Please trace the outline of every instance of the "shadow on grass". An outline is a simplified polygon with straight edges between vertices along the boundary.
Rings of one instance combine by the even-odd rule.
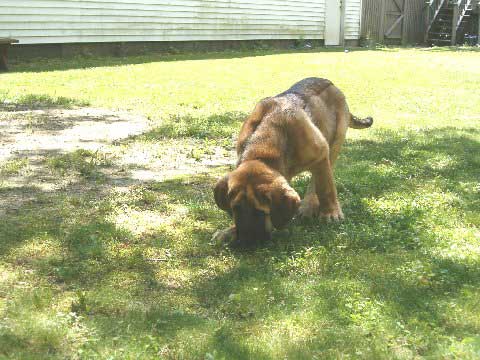
[[[4,95],[0,97],[0,111],[13,111],[30,110],[50,108],[70,109],[74,107],[87,106],[89,105],[88,101],[60,96],[54,97],[44,94],[25,94],[11,99]]]
[[[443,257],[430,250],[443,242],[446,248],[457,241],[448,231],[453,227],[478,226],[479,201],[477,195],[480,142],[478,129],[451,128],[418,131],[372,131],[372,140],[354,140],[346,144],[337,168],[338,188],[347,220],[340,224],[320,224],[315,221],[293,221],[288,233],[277,234],[272,243],[249,254],[211,246],[209,239],[214,230],[229,225],[229,219],[214,206],[211,191],[215,179],[207,175],[161,181],[133,182],[126,193],[112,193],[113,186],[108,177],[100,184],[87,177],[88,189],[80,193],[71,191],[75,184],[53,194],[34,188],[25,189],[33,199],[7,213],[0,224],[0,256],[3,261],[31,269],[54,287],[58,298],[65,291],[83,291],[71,304],[96,330],[101,342],[88,348],[92,351],[114,351],[119,340],[134,353],[139,345],[151,357],[164,350],[165,356],[203,358],[209,353],[218,357],[275,359],[286,354],[293,358],[318,356],[335,357],[347,354],[355,357],[360,350],[365,358],[389,356],[400,338],[407,344],[403,350],[414,356],[428,356],[438,354],[440,338],[442,344],[479,333],[478,323],[470,319],[452,323],[444,306],[450,302],[462,307],[466,287],[478,288],[480,281],[479,263]],[[115,222],[119,215],[131,216],[153,212],[162,217],[151,232],[134,233]],[[19,337],[21,344],[11,345],[12,333],[0,334],[0,347],[7,356],[21,347],[28,351],[32,339]],[[51,243],[56,250],[31,252],[29,245]],[[146,253],[171,254],[165,261],[151,262]],[[157,139],[176,131],[171,129],[145,135]],[[301,178],[294,186],[303,192],[307,182]],[[7,188],[2,190],[5,195],[14,190]]]
[[[389,131],[377,131],[376,134],[382,141],[360,140],[347,145],[345,149],[339,170],[339,175],[347,180],[341,182],[349,192],[363,192],[364,195],[377,197],[386,192],[408,190],[416,185],[420,186],[430,182],[445,192],[451,192],[457,196],[460,201],[456,205],[465,210],[473,210],[480,205],[471,186],[478,181],[477,170],[480,165],[480,158],[478,154],[480,147],[480,131],[475,128],[468,128],[460,129],[453,127],[418,131],[407,131],[396,133]],[[361,178],[356,178],[355,174]]]
[[[317,48],[310,50],[288,49],[278,49],[264,50],[248,49],[244,51],[239,51],[235,50],[231,51],[207,52],[182,53],[178,54],[158,53],[153,52],[146,55],[119,57],[110,56],[98,57],[85,57],[81,56],[67,59],[63,58],[53,59],[31,59],[28,61],[16,61],[14,58],[11,62],[10,73],[19,72],[39,72],[58,71],[76,69],[83,69],[95,67],[108,67],[151,63],[156,62],[188,61],[195,60],[226,59],[265,56],[283,54],[313,53],[334,52],[344,52],[344,47],[333,48]],[[391,51],[391,49],[385,48],[372,49],[364,48],[350,48],[350,51]]]

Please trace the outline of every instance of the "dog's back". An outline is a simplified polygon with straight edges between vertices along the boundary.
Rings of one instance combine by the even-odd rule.
[[[294,84],[290,88],[275,97],[279,97],[286,96],[290,94],[300,96],[304,100],[313,95],[319,95],[326,89],[333,84],[330,80],[321,78],[312,77],[306,78]]]
[[[371,126],[372,122],[371,118],[360,119],[352,115],[349,110],[344,94],[328,79],[310,77],[297,82],[287,90],[273,97],[267,98],[258,103],[251,115],[247,118],[241,130],[237,144],[238,163],[248,158],[256,156],[260,153],[269,154],[270,157],[278,157],[278,153],[292,152],[292,144],[303,140],[281,135],[289,133],[304,137],[306,136],[302,129],[315,131],[319,130],[322,136],[330,148],[332,165],[335,161],[346,134],[348,127],[363,128]],[[276,133],[279,129],[283,129],[283,133]]]
[[[317,128],[319,129],[329,144],[332,145],[335,141],[336,135],[345,133],[348,126],[348,122],[349,112],[344,95],[330,80],[322,78],[310,77],[297,82],[288,89],[275,97],[280,103],[285,103],[283,107],[299,108],[303,109]]]

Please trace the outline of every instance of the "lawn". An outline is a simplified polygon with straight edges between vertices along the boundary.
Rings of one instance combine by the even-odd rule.
[[[0,134],[5,149],[17,145],[12,136],[48,136],[66,136],[85,120],[78,108],[90,107],[137,116],[149,127],[130,136],[103,142],[94,149],[86,139],[67,149],[32,145],[29,151],[20,148],[0,158],[0,358],[11,359],[311,359],[338,358],[383,359],[479,359],[480,350],[480,52],[463,49],[382,49],[374,51],[334,51],[226,53],[116,58],[78,58],[13,64],[11,73],[0,74],[0,120],[20,130]],[[212,188],[217,178],[234,164],[234,139],[244,117],[259,99],[282,92],[295,82],[310,75],[329,78],[345,93],[352,112],[359,116],[372,115],[375,121],[371,130],[350,130],[334,176],[346,219],[341,224],[294,220],[285,231],[277,232],[266,246],[244,253],[210,241],[212,233],[231,224],[229,218],[214,206]],[[103,122],[108,130],[117,125],[102,114],[86,124]],[[299,176],[293,186],[303,194],[309,176]]]

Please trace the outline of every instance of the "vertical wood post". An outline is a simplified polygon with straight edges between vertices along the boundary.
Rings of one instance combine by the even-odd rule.
[[[408,34],[409,30],[407,24],[411,21],[409,5],[410,5],[410,0],[403,0],[403,8],[402,10],[403,16],[401,32],[401,43],[404,47],[408,42]]]
[[[459,6],[458,1],[455,1],[455,3],[453,9],[452,27],[451,40],[451,44],[453,47],[456,43],[457,29],[457,25],[459,17]]]
[[[6,71],[8,70],[7,61],[7,54],[8,44],[0,44],[0,71]]]
[[[379,40],[382,44],[384,42],[385,28],[386,7],[386,0],[381,0],[381,8],[380,17],[381,15],[380,22],[379,36]]]
[[[478,17],[477,15],[478,24],[478,28],[477,41],[477,45],[480,45],[480,3],[479,1],[476,5],[477,7],[477,11]]]
[[[425,10],[426,12],[425,17],[425,21],[424,38],[424,42],[427,42],[428,38],[428,30],[430,23],[430,8],[431,4],[430,3],[426,3]]]
[[[340,30],[340,44],[341,46],[345,46],[346,41],[345,40],[345,28],[346,8],[346,0],[340,0],[341,13]]]

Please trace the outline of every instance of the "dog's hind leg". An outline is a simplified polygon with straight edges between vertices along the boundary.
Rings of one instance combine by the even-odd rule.
[[[335,137],[329,149],[330,164],[333,170],[336,161],[338,157],[342,146],[345,140],[348,127],[350,119],[350,111],[344,99],[343,106],[339,106],[336,113],[336,128]]]
[[[301,216],[311,216],[317,213],[323,218],[330,220],[338,220],[343,219],[343,214],[337,198],[337,193],[334,181],[331,163],[328,137],[324,135],[311,119],[304,113],[298,112],[297,123],[303,131],[299,132],[302,143],[302,163],[309,169],[312,174],[312,179],[303,201],[299,210]],[[333,117],[332,123],[336,121],[334,111],[324,115]],[[342,138],[338,138],[340,147],[343,142],[344,132],[341,132]],[[335,160],[338,154],[334,154],[333,159]],[[331,141],[332,145],[336,141]]]
[[[342,134],[337,134],[337,135],[333,143],[330,148],[329,156],[330,160],[330,164],[333,170],[336,161],[339,155],[340,151],[345,139],[345,132]]]

